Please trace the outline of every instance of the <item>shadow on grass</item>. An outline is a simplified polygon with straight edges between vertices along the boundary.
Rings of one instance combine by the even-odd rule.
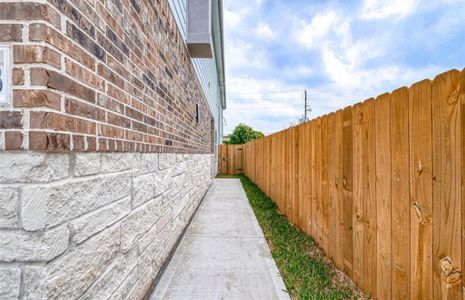
[[[245,176],[241,175],[223,175],[216,178],[239,178],[241,182],[271,250],[290,295],[294,299],[354,299],[367,298],[355,286],[349,278],[335,268],[331,261],[326,257],[313,239],[291,224],[286,217],[280,214],[275,203],[265,194],[260,190],[258,186]]]

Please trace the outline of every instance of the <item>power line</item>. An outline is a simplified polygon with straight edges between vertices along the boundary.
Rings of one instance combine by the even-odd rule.
[[[301,108],[305,105],[301,104],[299,105],[277,106],[273,107],[273,106],[260,107],[254,106],[245,106],[241,105],[238,107],[229,108],[226,110],[238,110],[257,109],[266,109],[285,108]],[[347,105],[339,105],[335,104],[334,106],[328,105],[317,104],[313,104],[312,107],[317,108],[322,108],[337,109],[341,107],[345,107]]]
[[[238,101],[242,100],[247,101],[256,101],[279,100],[296,99],[300,99],[301,101],[302,97],[300,96],[295,96],[293,97],[272,98],[231,98],[228,100],[233,101]]]
[[[231,98],[227,100],[230,103],[237,104],[237,108],[229,108],[229,110],[236,111],[265,110],[271,111],[281,109],[289,109],[296,110],[304,108],[304,113],[303,120],[307,121],[309,118],[308,114],[313,111],[310,105],[307,90],[303,90],[303,93],[298,97],[290,95],[289,97],[284,97],[280,96],[276,97],[249,98],[241,97]],[[318,96],[319,97],[312,98],[312,107],[326,110],[334,110],[353,103],[356,101],[348,99],[334,98]],[[290,105],[282,106],[268,106],[264,107],[260,106],[256,106],[253,104],[266,104],[268,103],[278,103],[283,104],[287,103]],[[294,93],[297,91],[281,92],[274,91],[267,94],[276,94]],[[263,92],[264,93],[242,93],[242,95],[255,94],[266,95],[267,93]],[[303,101],[303,104],[293,104],[297,101]],[[323,102],[328,105],[321,104]]]
[[[299,106],[292,106],[274,107],[256,107],[238,108],[230,108],[227,110],[259,110],[264,109],[268,110],[279,109],[287,109],[285,108],[293,109],[297,109],[301,108],[300,104]]]
[[[248,95],[259,94],[263,95],[270,94],[285,94],[290,93],[301,92],[301,90],[291,90],[289,91],[278,91],[260,92],[256,92],[232,93],[228,93],[228,95]]]
[[[303,99],[299,99],[295,98],[297,99],[288,99],[287,101],[283,100],[274,100],[254,101],[228,101],[228,103],[233,104],[252,104],[250,105],[256,104],[277,103],[284,103],[282,104],[289,103],[295,103],[296,101],[300,101]],[[321,105],[320,103],[328,104],[337,106],[344,105],[350,105],[356,102],[354,101],[334,101],[316,100],[312,98],[312,104],[313,102],[316,106],[315,102],[319,103],[316,105]]]
[[[353,103],[357,101],[355,100],[343,99],[339,99],[333,98],[335,99],[327,98],[313,98],[312,96],[312,101],[323,102],[327,102],[325,103],[332,102],[336,102]]]
[[[248,107],[228,108],[227,110],[246,110],[265,109],[278,109],[291,108],[295,109],[302,108],[302,105],[294,106],[296,105],[292,106],[280,106],[272,107],[274,106],[260,107],[256,107],[252,106]],[[342,106],[329,106],[321,105],[317,104],[319,105],[312,105],[312,107],[317,108],[336,109],[340,108]]]
[[[248,102],[271,101],[276,101],[297,100],[302,100],[302,97],[298,97],[275,98],[245,98],[235,98],[229,99],[226,101],[233,103],[235,102],[233,101]],[[341,102],[348,102],[352,103],[356,101],[356,100],[349,99],[333,98],[320,98],[318,97],[314,98],[312,96],[312,101],[327,102],[336,102],[334,101]]]
[[[363,97],[356,95],[351,95],[347,94],[341,95],[341,98],[332,98],[334,94],[331,92],[316,91],[312,91],[313,94],[318,94],[319,96],[315,98],[317,99],[321,97],[323,97],[320,99],[330,99],[339,100],[343,98],[347,100],[355,99],[359,99],[363,98]],[[260,92],[256,92],[232,93],[228,93],[228,97],[230,95],[238,96],[243,95],[257,95],[278,94],[287,94],[291,93],[302,92],[302,90],[292,90],[288,91],[278,91]],[[330,97],[325,96],[330,94]]]
[[[278,102],[295,101],[299,100],[300,101],[303,99],[301,98],[283,98],[281,99],[242,99],[244,100],[240,99],[229,100],[228,102],[231,103],[252,103],[269,102]]]
[[[275,108],[298,107],[302,107],[302,104],[291,104],[293,105],[288,105],[270,106],[263,106],[257,105],[259,106],[253,105],[241,105],[233,107],[231,108],[238,109],[242,109],[255,108],[259,107],[258,108],[262,107],[265,108]]]

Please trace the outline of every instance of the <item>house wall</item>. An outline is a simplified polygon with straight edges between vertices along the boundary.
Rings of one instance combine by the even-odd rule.
[[[125,1],[119,0],[83,1],[50,0],[44,3],[20,2],[0,2],[0,18],[3,32],[2,43],[11,47],[14,70],[12,96],[12,104],[3,105],[0,117],[4,120],[0,127],[5,135],[4,150],[44,150],[172,152],[181,153],[212,153],[212,116],[182,38],[166,0],[154,1]],[[200,109],[200,123],[195,119],[197,104]]]
[[[205,96],[214,119],[214,121],[216,132],[216,146],[222,142],[223,132],[223,109],[221,103],[221,95],[220,84],[218,76],[218,71],[216,63],[216,57],[212,58],[196,58],[192,59],[193,65],[201,84]],[[169,3],[179,29],[183,41],[187,40],[187,0],[168,0]],[[213,56],[217,55],[214,51]],[[215,148],[216,152],[217,153],[217,148]],[[217,170],[217,165],[215,169]]]
[[[141,299],[148,290],[165,259],[211,183],[214,166],[214,120],[167,0],[79,0],[38,0],[27,2],[1,1],[0,6],[0,45],[11,48],[12,75],[11,102],[0,106],[0,299],[84,298]],[[201,118],[196,121],[197,106]]]

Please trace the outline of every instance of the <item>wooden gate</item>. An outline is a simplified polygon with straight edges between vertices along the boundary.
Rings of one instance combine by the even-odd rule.
[[[243,173],[243,145],[227,145],[221,144],[223,145],[219,145],[219,174],[226,175],[237,175]]]

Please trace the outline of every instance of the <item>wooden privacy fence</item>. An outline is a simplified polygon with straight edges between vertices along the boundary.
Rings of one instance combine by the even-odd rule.
[[[219,146],[219,174],[227,174],[232,175],[243,174],[243,151],[244,145],[227,145],[223,144]]]
[[[276,202],[280,210],[299,228],[314,237],[339,268],[352,278],[369,295],[381,299],[462,299],[463,289],[462,271],[465,263],[465,70],[460,72],[454,70],[437,76],[434,81],[424,80],[408,88],[402,88],[275,134],[244,145],[244,173]]]

